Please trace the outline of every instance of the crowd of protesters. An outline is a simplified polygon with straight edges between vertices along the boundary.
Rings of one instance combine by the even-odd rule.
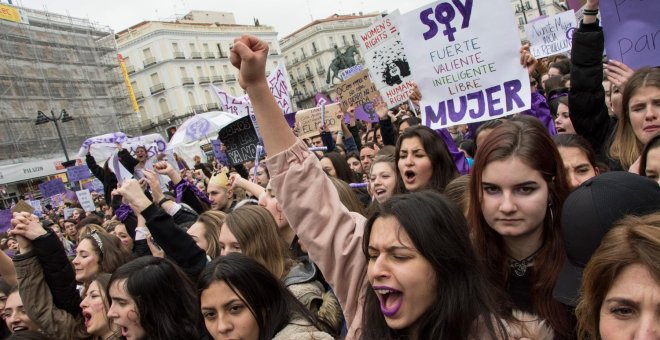
[[[597,21],[598,0],[588,0],[583,21],[575,32],[570,57],[560,55],[536,61],[525,46],[520,51],[520,63],[529,70],[532,109],[514,116],[435,131],[419,123],[419,90],[394,111],[378,105],[379,123],[360,122],[350,107],[338,133],[321,129],[317,137],[301,140],[289,126],[264,80],[269,45],[253,36],[236,38],[229,60],[239,71],[239,83],[250,97],[268,157],[230,167],[195,156],[191,167],[176,155],[174,162],[158,161],[148,168],[145,149],[132,154],[118,145],[120,161],[135,177],[118,182],[114,173],[87,155],[89,169],[104,185],[104,191],[94,196],[97,211],[85,213],[76,202],[65,202],[74,212],[65,219],[63,207],[46,206],[41,219],[27,212],[15,212],[0,253],[0,313],[4,319],[2,336],[13,339],[548,339],[660,339],[660,67],[633,70],[619,61],[603,61],[603,33]],[[164,189],[160,177],[170,180]]]

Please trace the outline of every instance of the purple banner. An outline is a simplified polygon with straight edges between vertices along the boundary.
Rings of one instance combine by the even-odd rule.
[[[620,61],[634,69],[638,69],[645,66],[655,66],[660,65],[660,53],[658,49],[659,40],[660,22],[658,15],[660,11],[660,1],[605,0],[600,0],[602,23],[605,39],[605,47],[608,58]]]
[[[222,144],[220,140],[214,139],[216,140],[211,140],[211,141],[213,152],[218,162],[226,166],[230,166],[230,163],[228,158],[226,154],[221,150],[221,146]]]
[[[46,182],[39,184],[39,188],[42,194],[42,198],[48,198],[55,195],[66,192],[66,188],[63,182],[58,177],[56,179]]]
[[[67,175],[69,180],[73,182],[84,180],[90,178],[92,175],[87,165],[78,165],[80,166],[76,166],[68,168],[67,169]]]
[[[6,209],[8,210],[0,210],[0,233],[4,233],[11,229],[11,225],[12,213],[10,209]]]

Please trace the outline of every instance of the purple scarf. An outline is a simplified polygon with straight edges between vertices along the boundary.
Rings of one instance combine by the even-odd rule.
[[[207,196],[194,185],[183,178],[176,186],[170,181],[169,184],[170,187],[175,187],[176,195],[176,202],[181,204],[182,198],[183,193],[187,187],[203,202],[210,205],[211,203]]]

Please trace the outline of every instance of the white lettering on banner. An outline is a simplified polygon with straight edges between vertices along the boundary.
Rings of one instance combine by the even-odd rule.
[[[0,184],[4,184],[23,181],[28,179],[48,176],[67,171],[64,168],[58,169],[57,164],[62,161],[59,159],[51,159],[47,160],[25,163],[20,163],[0,166]]]
[[[474,1],[470,0],[452,0],[443,2],[437,1],[400,16],[396,20],[406,54],[410,62],[412,73],[422,95],[421,106],[424,124],[434,129],[487,120],[524,111],[532,105],[527,70],[520,65],[518,32],[507,0]],[[395,99],[402,98],[406,88],[390,93]]]

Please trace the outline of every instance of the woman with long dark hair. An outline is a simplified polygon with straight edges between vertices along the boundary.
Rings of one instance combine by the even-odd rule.
[[[565,253],[560,232],[561,209],[568,192],[568,185],[561,157],[545,128],[535,119],[522,116],[496,127],[480,147],[471,173],[469,219],[475,250],[486,264],[488,276],[492,281],[508,292],[508,300],[515,308],[538,315],[549,322],[558,338],[570,338],[574,335],[572,323],[567,307],[553,299],[552,291],[565,259]]]
[[[106,296],[110,296],[111,304],[108,314],[108,318],[121,329],[121,335],[129,339],[197,339],[199,335],[199,317],[197,297],[194,291],[192,282],[188,279],[187,275],[172,262],[160,257],[145,256],[134,260],[118,268],[111,276]]]
[[[329,334],[319,331],[315,319],[310,313],[269,270],[257,261],[242,254],[233,253],[218,258],[211,262],[201,274],[198,283],[198,291],[201,313],[208,332],[213,339],[239,338],[248,340],[293,339],[333,339]]]

